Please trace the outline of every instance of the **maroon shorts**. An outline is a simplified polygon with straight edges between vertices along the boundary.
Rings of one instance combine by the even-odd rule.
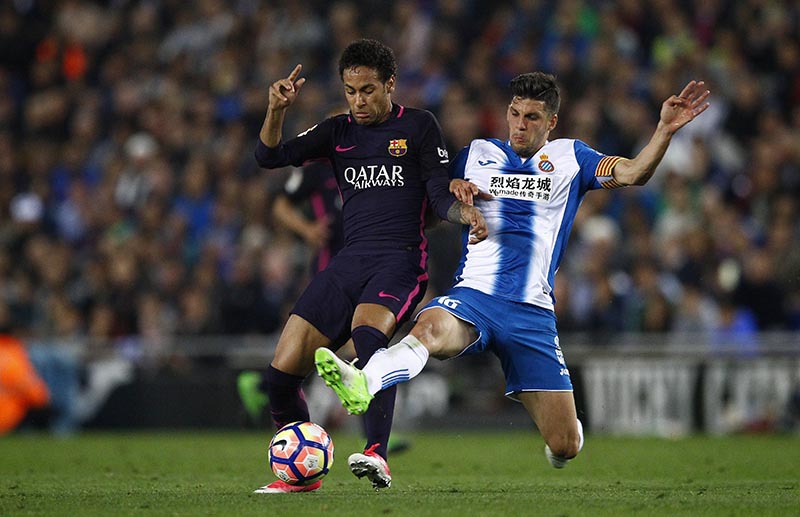
[[[398,249],[363,251],[354,251],[343,249],[332,260],[327,268],[316,275],[297,301],[291,312],[301,317],[309,322],[339,347],[349,338],[352,319],[356,306],[363,303],[372,303],[386,306],[395,316],[399,326],[410,318],[415,307],[423,298],[427,285],[426,255],[419,250],[410,251]]]

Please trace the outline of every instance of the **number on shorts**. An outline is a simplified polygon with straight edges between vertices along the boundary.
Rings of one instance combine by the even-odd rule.
[[[443,297],[439,297],[438,302],[446,307],[453,309],[456,309],[461,302],[458,300],[453,299],[446,296],[441,296]]]

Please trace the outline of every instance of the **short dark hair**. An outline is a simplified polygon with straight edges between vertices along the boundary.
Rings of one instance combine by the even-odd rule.
[[[559,87],[554,76],[545,72],[536,72],[526,73],[519,75],[510,81],[510,85],[513,96],[528,99],[536,100],[544,102],[546,110],[550,113],[557,114],[560,107],[560,92]]]
[[[379,79],[383,82],[387,81],[396,74],[397,66],[393,50],[381,42],[371,39],[364,39],[357,40],[349,44],[342,53],[338,66],[340,77],[342,79],[344,70],[354,67],[361,66],[372,68],[377,71]]]

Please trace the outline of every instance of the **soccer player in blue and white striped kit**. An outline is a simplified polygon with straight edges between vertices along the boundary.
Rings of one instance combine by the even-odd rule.
[[[485,216],[490,234],[486,240],[472,243],[465,240],[462,258],[452,289],[423,307],[411,332],[396,345],[375,354],[359,371],[322,349],[314,356],[319,375],[332,387],[350,413],[361,413],[368,407],[374,394],[397,383],[409,380],[421,372],[430,355],[442,359],[489,350],[499,358],[506,380],[506,396],[523,403],[545,441],[545,454],[553,467],[561,468],[583,448],[583,428],[577,417],[570,375],[560,347],[554,310],[554,278],[567,245],[569,233],[583,196],[590,190],[646,184],[661,160],[674,133],[707,109],[709,92],[702,81],[690,81],[679,95],[673,95],[662,104],[659,123],[648,144],[632,159],[601,154],[579,140],[562,138],[549,141],[548,136],[557,125],[560,102],[559,88],[553,75],[538,72],[522,74],[510,82],[512,98],[507,110],[509,140],[476,139],[459,154],[451,165],[451,176],[468,180],[475,204]]]

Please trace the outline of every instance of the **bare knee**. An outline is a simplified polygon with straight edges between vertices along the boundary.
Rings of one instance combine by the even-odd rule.
[[[410,333],[421,342],[427,348],[430,355],[438,359],[446,359],[457,355],[463,351],[469,343],[468,336],[469,329],[465,323],[459,320],[446,311],[436,308],[423,312]]]
[[[416,323],[411,332],[411,334],[425,346],[431,356],[440,359],[442,358],[443,347],[438,337],[441,332],[441,323],[435,318],[423,313]]]
[[[280,371],[294,375],[305,376],[314,370],[314,353],[317,348],[324,346],[329,346],[331,341],[311,324],[302,318],[293,314],[289,318],[280,336],[271,364]]]
[[[577,455],[582,445],[582,425],[577,417],[572,392],[527,391],[518,393],[519,398],[532,418],[552,454],[561,458],[570,459]]]
[[[546,443],[554,455],[562,458],[569,459],[573,458],[578,455],[581,447],[581,438],[577,428],[563,433],[555,434],[552,436],[545,437]]]

